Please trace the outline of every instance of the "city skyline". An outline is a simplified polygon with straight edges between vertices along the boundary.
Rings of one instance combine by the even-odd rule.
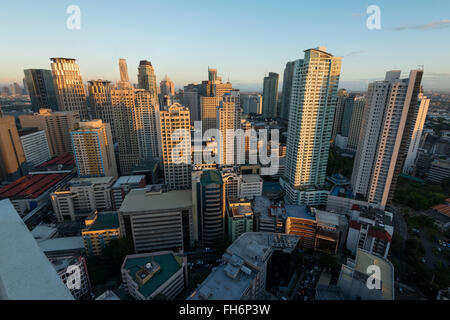
[[[328,3],[334,10],[320,11],[316,7],[324,4],[286,2],[285,7],[272,3],[266,3],[262,6],[255,6],[250,2],[239,4],[240,10],[234,10],[238,2],[216,3],[204,7],[202,0],[187,4],[178,2],[168,15],[152,15],[144,20],[140,19],[144,13],[167,10],[158,3],[132,2],[125,8],[112,4],[107,7],[101,4],[82,1],[76,3],[81,9],[81,30],[69,30],[66,26],[67,15],[66,10],[71,3],[65,1],[49,6],[38,5],[33,3],[5,3],[7,16],[0,12],[0,19],[12,27],[3,36],[11,49],[2,53],[0,83],[22,82],[23,69],[36,68],[50,69],[48,58],[55,56],[63,56],[77,59],[84,81],[98,79],[119,80],[119,74],[116,69],[117,61],[121,58],[127,59],[131,83],[137,82],[137,69],[140,60],[147,59],[154,66],[158,84],[167,75],[174,81],[176,90],[189,83],[201,81],[208,65],[221,71],[224,80],[229,80],[243,91],[262,90],[263,78],[270,72],[282,73],[287,62],[293,60],[307,48],[325,46],[337,56],[343,56],[342,76],[340,87],[352,90],[365,90],[369,82],[383,79],[384,70],[409,70],[423,64],[425,70],[423,83],[426,90],[447,90],[450,86],[450,66],[445,57],[449,44],[440,40],[448,36],[450,23],[445,13],[450,4],[442,0],[431,4],[397,1],[393,3],[382,1],[378,3],[381,13],[381,30],[369,30],[366,25],[368,2],[347,2],[338,6]],[[39,28],[29,28],[31,12],[43,18]],[[225,38],[233,39],[235,46],[225,48],[220,40]],[[429,44],[439,43],[439,50],[430,50]],[[217,22],[210,28],[203,28],[211,19]],[[27,42],[20,37],[27,28]],[[177,20],[186,22],[181,30]],[[425,45],[416,45],[421,39]],[[52,35],[43,38],[42,33]],[[30,47],[34,54],[30,58]],[[98,17],[99,10],[104,13]],[[231,22],[224,23],[224,18]]]

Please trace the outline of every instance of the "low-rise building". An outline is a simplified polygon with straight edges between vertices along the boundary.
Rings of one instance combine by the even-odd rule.
[[[126,256],[121,268],[122,278],[123,283],[130,295],[137,300],[149,300],[161,298],[171,300],[175,298],[182,292],[185,287],[187,276],[187,271],[186,267],[187,263],[186,257],[174,254],[171,250],[151,253],[130,255]]]
[[[445,180],[450,178],[450,159],[438,159],[434,161],[433,161],[431,165],[431,167],[428,173],[428,181],[432,182],[433,183],[440,183]]]
[[[146,182],[145,175],[134,175],[132,176],[122,176],[118,178],[112,187],[111,190],[113,210],[118,210],[126,196],[132,189],[143,188],[146,186]]]
[[[114,177],[91,177],[89,178],[74,178],[67,184],[51,194],[51,197],[53,208],[55,215],[59,222],[65,221],[84,220],[91,214],[96,211],[103,210],[110,210],[112,206],[111,195],[110,189],[114,181]]]
[[[68,288],[74,299],[79,299],[91,291],[91,285],[89,279],[86,262],[84,256],[72,255],[67,256],[51,257],[49,259],[55,269],[63,282]]]
[[[239,190],[239,197],[242,198],[250,199],[254,199],[254,198],[262,195],[263,185],[263,181],[261,177],[257,174],[244,174],[240,183]]]
[[[86,228],[82,230],[82,235],[87,255],[101,255],[105,246],[112,240],[120,238],[120,226],[117,212],[105,212],[99,213],[95,212],[85,220],[85,224]]]
[[[210,274],[190,296],[187,300],[250,300],[261,299],[265,296],[266,290],[267,270],[272,256],[275,251],[281,251],[287,254],[291,254],[297,248],[299,237],[295,235],[290,235],[260,232],[249,232],[242,235],[228,247],[222,258],[222,264],[215,268]]]
[[[26,161],[29,169],[33,168],[50,159],[51,157],[50,151],[46,135],[44,130],[39,130],[36,128],[27,128],[19,131],[19,135],[22,145]]]
[[[263,232],[284,233],[285,229],[286,213],[284,207],[278,204],[272,204],[272,201],[266,197],[262,196],[261,197],[257,197],[253,200],[252,205],[253,210],[254,214],[255,224],[255,230],[259,232]]]
[[[393,217],[392,213],[373,207],[361,207],[357,205],[354,205],[351,212],[346,246],[354,255],[358,249],[362,249],[366,251],[380,256],[386,258],[388,254],[394,230],[393,225]]]
[[[237,199],[229,198],[227,205],[227,215],[228,237],[230,241],[234,242],[238,237],[244,233],[253,231],[253,211],[251,207],[251,202],[247,200],[243,199]]]

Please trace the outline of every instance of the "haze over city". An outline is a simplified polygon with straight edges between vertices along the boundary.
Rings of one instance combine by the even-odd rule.
[[[352,90],[365,90],[369,82],[382,79],[386,69],[408,70],[423,65],[425,72],[423,82],[425,89],[447,91],[450,87],[450,62],[447,57],[449,50],[450,3],[445,0],[429,2],[423,1],[375,1],[381,10],[381,30],[370,30],[366,27],[367,9],[372,1],[211,1],[171,1],[169,5],[161,1],[127,1],[126,7],[120,2],[92,1],[9,1],[4,3],[0,15],[4,27],[3,40],[5,47],[0,64],[0,83],[21,82],[25,68],[49,68],[49,57],[60,56],[77,58],[84,81],[100,78],[115,81],[119,79],[115,67],[119,58],[127,58],[131,80],[136,81],[138,63],[142,59],[149,59],[156,68],[157,81],[162,80],[166,74],[174,81],[177,89],[191,82],[201,82],[208,66],[217,68],[225,80],[229,79],[243,91],[262,90],[262,78],[270,71],[282,73],[285,62],[301,58],[304,49],[324,45],[335,55],[343,57],[340,86]],[[67,8],[71,3],[81,8],[81,28],[77,30],[66,29]]]

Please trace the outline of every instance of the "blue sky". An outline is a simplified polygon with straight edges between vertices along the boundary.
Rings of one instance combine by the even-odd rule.
[[[353,89],[365,89],[369,81],[381,78],[388,69],[401,69],[406,76],[409,70],[424,64],[425,73],[424,88],[450,91],[450,0],[406,0],[366,1],[362,0],[320,1],[206,0],[161,1],[145,0],[110,1],[102,0],[91,1],[61,0],[33,1],[2,1],[0,12],[0,24],[2,31],[0,57],[0,83],[21,82],[24,68],[50,68],[49,57],[58,56],[77,58],[84,81],[99,78],[115,81],[119,78],[118,59],[126,57],[131,81],[135,82],[139,60],[144,59],[150,60],[154,66],[159,81],[167,74],[178,88],[190,82],[198,82],[207,78],[207,65],[217,68],[224,80],[229,79],[240,90],[261,89],[264,75],[270,71],[282,74],[287,61],[302,58],[304,49],[323,45],[334,55],[343,57],[341,86]],[[381,8],[381,30],[368,30],[366,8],[373,3]],[[66,29],[68,5],[78,5],[81,10],[81,30]]]

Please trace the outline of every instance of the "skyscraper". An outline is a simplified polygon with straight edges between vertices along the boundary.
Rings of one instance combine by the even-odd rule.
[[[342,121],[344,113],[345,103],[346,100],[349,95],[346,89],[339,89],[338,92],[337,97],[337,101],[334,116],[333,128],[332,135],[332,139],[334,140],[336,136],[336,135],[341,133],[341,129]]]
[[[326,51],[324,47],[306,50],[304,59],[295,61],[288,130],[285,178],[281,180],[286,190],[288,202],[313,205],[326,202],[327,192],[321,192],[325,181],[332,126],[341,66],[341,57],[335,57]]]
[[[276,73],[270,72],[269,75],[264,78],[263,89],[263,100],[262,104],[263,104],[262,110],[263,112],[263,116],[267,118],[274,118],[278,116],[277,104],[278,98],[278,85],[279,75]]]
[[[411,70],[409,78],[400,79],[400,70],[386,72],[385,80],[371,83],[368,88],[367,97],[357,151],[354,163],[351,183],[354,195],[360,195],[369,202],[380,205],[384,207],[393,195],[397,177],[403,167],[413,134],[419,108],[418,99],[423,70]]]
[[[201,96],[200,99],[201,111],[202,131],[204,134],[207,130],[216,128],[216,109],[219,105],[222,97],[211,96],[213,97],[207,96]]]
[[[24,70],[25,76],[24,81],[24,85],[25,83],[30,97],[33,111],[38,112],[42,108],[47,109],[58,110],[57,100],[52,77],[52,73],[50,70],[38,69],[28,69]]]
[[[129,175],[134,167],[140,163],[140,154],[135,113],[135,89],[131,87],[117,88],[111,90],[111,100],[113,108],[113,115],[115,124],[116,138],[118,145],[118,159],[121,175]]]
[[[66,58],[51,58],[52,63],[51,64],[54,86],[58,103],[58,107],[60,111],[77,111],[79,114],[81,119],[84,120],[89,118],[86,98],[86,93],[78,64],[76,63],[76,59]]]
[[[219,151],[220,163],[232,165],[235,164],[238,156],[237,151],[239,148],[244,146],[245,141],[235,141],[235,130],[240,128],[241,123],[239,113],[239,109],[235,107],[237,98],[232,96],[231,93],[226,93],[223,97],[219,107],[217,109],[217,117],[216,115],[217,122],[216,126],[219,130],[222,136],[222,141],[218,144]],[[242,156],[246,156],[243,153]]]
[[[95,119],[101,119],[105,123],[110,124],[112,135],[113,141],[116,141],[116,132],[114,119],[113,110],[111,99],[111,93],[112,85],[110,81],[104,80],[98,79],[100,80],[93,80],[89,81],[88,89],[89,95],[90,106]]]
[[[162,95],[174,96],[175,94],[174,82],[167,77],[169,76],[166,75],[163,81],[160,82],[160,91]]]
[[[96,177],[109,176],[118,177],[116,162],[110,127],[108,123],[104,123],[100,120],[93,120],[95,121],[79,122],[79,129],[78,129],[71,132],[72,140],[78,175],[81,177]]]
[[[65,112],[59,111],[53,111],[49,109],[40,109],[39,112],[32,115],[20,115],[19,120],[22,128],[37,128],[40,130],[45,130],[50,149],[51,156],[53,157],[61,155],[68,152],[72,154],[72,145],[70,131],[75,130],[80,122],[80,118],[78,112],[66,111]]]
[[[261,114],[262,112],[262,97],[259,93],[255,95],[247,95],[243,96],[242,100],[243,112],[247,114],[252,113],[257,114]]]
[[[365,104],[365,100],[364,96],[355,96],[353,99],[353,105],[351,119],[349,129],[348,138],[347,149],[351,151],[356,151],[358,143],[361,126]]]
[[[150,61],[145,60],[141,60],[138,69],[138,88],[140,89],[144,89],[149,91],[156,96],[158,93],[156,80],[156,76],[154,70],[154,69]]]
[[[413,172],[415,162],[423,131],[423,129],[430,101],[430,100],[420,92],[419,97],[419,108],[417,114],[417,119],[415,123],[414,129],[411,136],[411,140],[408,151],[405,161],[403,169],[403,173],[410,174]]]
[[[160,151],[159,116],[159,106],[156,97],[149,91],[139,89],[135,89],[135,111],[134,111],[136,131],[138,139],[140,155],[140,158],[144,160],[152,160],[159,159]]]
[[[128,71],[126,60],[127,59],[119,59],[119,63],[120,79],[121,82],[129,82]]]
[[[283,78],[283,82],[281,102],[281,106],[280,117],[285,120],[288,120],[289,116],[289,110],[292,88],[292,82],[295,62],[287,62],[286,66],[284,70]]]
[[[191,146],[190,123],[190,116],[189,109],[177,103],[171,106],[166,110],[160,112],[161,147],[164,172],[165,182],[171,190],[189,189],[191,186]]]
[[[12,181],[26,174],[25,157],[20,138],[16,127],[15,118],[12,116],[0,116],[0,178],[5,180]]]

